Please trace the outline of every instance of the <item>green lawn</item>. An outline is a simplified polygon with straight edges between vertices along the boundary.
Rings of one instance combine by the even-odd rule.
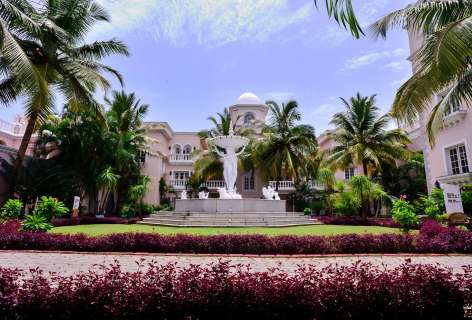
[[[183,234],[207,235],[230,234],[254,234],[277,235],[328,235],[351,234],[353,233],[360,234],[400,233],[399,229],[373,226],[350,226],[328,225],[321,225],[290,227],[230,227],[226,228],[222,227],[172,227],[141,225],[137,224],[129,225],[98,224],[96,225],[86,225],[59,227],[52,229],[50,233],[76,234],[83,233],[94,236],[116,233],[137,232],[141,232],[165,234]]]

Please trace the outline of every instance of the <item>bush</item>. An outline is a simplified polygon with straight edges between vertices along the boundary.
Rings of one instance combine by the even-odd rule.
[[[41,232],[45,232],[53,228],[53,225],[48,222],[47,218],[37,213],[33,213],[33,214],[25,216],[25,220],[22,223],[22,230],[26,231]]]
[[[351,191],[344,191],[337,195],[334,200],[333,206],[336,212],[342,215],[354,215],[358,214],[361,207],[361,202],[359,198],[356,194]]]
[[[316,218],[325,224],[334,225],[342,225],[365,226],[378,226],[394,228],[398,228],[401,226],[397,222],[390,218],[365,218],[357,216],[321,216]]]
[[[266,272],[254,272],[244,266],[232,266],[227,262],[220,262],[205,266],[194,265],[179,269],[175,264],[161,265],[153,263],[138,272],[124,272],[118,265],[102,266],[99,271],[90,271],[69,277],[47,276],[36,270],[26,273],[16,270],[0,268],[0,307],[2,318],[7,320],[52,319],[60,320],[81,319],[123,320],[128,319],[414,319],[420,320],[463,319],[465,305],[471,303],[472,279],[466,269],[466,275],[455,275],[448,270],[436,266],[405,264],[389,270],[360,263],[342,268],[331,266],[321,269],[314,266],[307,266],[289,274],[277,269]]]
[[[303,211],[304,215],[311,215],[312,211],[310,208],[305,208]]]
[[[141,204],[141,210],[140,210],[142,215],[150,215],[154,213],[155,211],[154,207],[153,205],[145,204]]]
[[[69,209],[65,206],[63,202],[55,198],[51,197],[42,196],[39,201],[36,208],[33,213],[34,215],[38,215],[46,218],[47,222],[51,221],[53,217],[63,217],[69,214]]]
[[[417,226],[419,222],[419,219],[414,210],[413,206],[407,201],[401,198],[398,200],[394,201],[393,206],[391,211],[393,219],[400,224],[400,228],[404,231],[408,231]]]
[[[9,219],[17,219],[21,216],[21,212],[23,207],[23,204],[21,200],[15,199],[9,199],[3,206],[0,211],[0,218]]]
[[[464,211],[467,215],[472,215],[472,191],[463,191],[461,194],[462,201],[463,205]]]

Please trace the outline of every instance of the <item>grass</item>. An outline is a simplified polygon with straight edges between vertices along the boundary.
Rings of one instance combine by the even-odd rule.
[[[291,227],[200,227],[177,227],[155,226],[135,224],[130,225],[118,224],[93,224],[91,225],[85,225],[58,227],[52,229],[50,233],[73,234],[84,233],[91,236],[97,236],[117,233],[136,232],[157,233],[166,235],[177,234],[211,235],[226,234],[261,234],[274,236],[277,235],[320,235],[324,236],[346,234],[371,234],[394,233],[400,233],[399,229],[375,226],[355,226],[333,225],[319,225]]]

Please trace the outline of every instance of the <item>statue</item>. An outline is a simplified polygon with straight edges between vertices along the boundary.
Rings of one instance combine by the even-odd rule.
[[[223,159],[223,174],[225,182],[229,192],[234,191],[234,187],[236,182],[237,176],[237,157],[244,152],[244,147],[237,153],[234,148],[228,146],[225,150],[225,153],[219,151],[218,148],[214,148],[215,152]]]
[[[183,200],[187,200],[188,198],[187,199],[187,194],[186,190],[184,190],[181,192],[180,199]]]
[[[234,135],[233,127],[231,121],[230,126],[229,134],[225,136],[218,136],[209,140],[209,145],[213,146],[213,151],[218,154],[218,156],[222,158],[223,162],[223,174],[226,186],[225,193],[223,190],[219,190],[221,200],[222,199],[242,199],[242,197],[236,193],[235,187],[237,176],[237,157],[243,153],[246,146],[249,142],[249,139],[241,136]]]
[[[209,193],[204,191],[202,191],[198,193],[199,200],[200,199],[208,199],[209,195]]]
[[[278,193],[272,186],[268,186],[267,188],[265,187],[262,188],[262,192],[265,199],[270,200],[280,200],[280,197]]]

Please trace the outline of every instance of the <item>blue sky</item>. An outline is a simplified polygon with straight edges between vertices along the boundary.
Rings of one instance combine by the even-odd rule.
[[[311,0],[99,0],[109,11],[112,17],[112,24],[100,24],[92,31],[91,39],[105,39],[116,37],[128,44],[132,57],[110,57],[106,62],[121,71],[125,78],[125,91],[135,91],[142,101],[151,105],[147,120],[168,121],[176,131],[195,131],[209,126],[207,117],[232,104],[242,92],[251,91],[264,100],[271,99],[282,101],[296,98],[302,111],[303,122],[314,125],[318,134],[328,128],[331,116],[342,109],[338,97],[350,97],[358,91],[365,95],[378,94],[378,106],[387,112],[397,88],[412,73],[407,59],[409,54],[407,34],[401,30],[391,33],[388,40],[374,40],[368,36],[357,40],[326,17],[323,4],[317,12]],[[404,6],[412,0],[356,0],[354,4],[362,24],[367,25],[386,13]],[[11,120],[15,114],[21,113],[21,105],[1,110],[2,118]]]

